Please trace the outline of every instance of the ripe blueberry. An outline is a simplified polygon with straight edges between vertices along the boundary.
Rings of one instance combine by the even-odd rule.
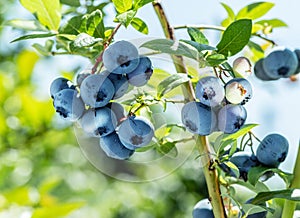
[[[109,46],[103,53],[103,63],[106,68],[108,71],[113,72],[117,74],[126,74],[131,72],[138,66],[139,62],[139,56],[137,48],[131,43],[127,41],[122,40],[114,43]]]
[[[102,107],[108,104],[109,102],[113,97],[115,93],[115,89],[113,84],[106,76],[97,74],[93,74],[84,79],[80,87],[80,93],[82,98],[85,103],[86,104],[94,108]]]
[[[292,75],[296,72],[298,65],[298,60],[296,54],[288,49],[283,49],[285,50],[276,50],[272,52],[264,59],[263,63],[263,67],[265,71],[265,72],[270,78],[275,79],[281,78],[284,77],[288,77]]]
[[[103,107],[101,108],[97,108],[96,110],[92,109],[90,109],[84,113],[84,114],[80,120],[80,124],[83,130],[89,135],[95,137],[100,137],[105,136],[113,132],[115,129],[117,125],[117,120],[115,115],[113,111],[107,107]]]
[[[142,147],[148,145],[151,141],[154,135],[154,128],[152,125],[146,118],[142,117],[134,116],[130,116],[120,124],[118,131],[119,137],[124,146],[130,149],[134,149],[140,147]]]
[[[115,89],[115,93],[113,99],[117,99],[123,96],[127,91],[129,85],[128,80],[125,74],[118,74],[110,73],[110,72],[106,70],[102,72],[101,71],[101,75],[107,76],[113,84]]]
[[[115,132],[112,133],[106,136],[100,138],[100,146],[107,156],[111,157],[111,158],[123,160],[128,158],[133,155],[134,151],[127,148],[122,144],[117,133]]]
[[[247,181],[247,177],[249,170],[253,167],[258,166],[258,162],[256,157],[251,153],[243,151],[239,151],[234,154],[233,155],[230,159],[230,163],[231,162],[235,165],[236,165],[239,170],[240,174],[240,178],[244,179],[244,181]]]
[[[131,85],[140,87],[141,86],[145,85],[152,75],[153,71],[153,69],[151,61],[148,57],[140,57],[139,64],[135,70],[127,74],[129,82]]]
[[[201,103],[212,107],[216,106],[221,103],[224,98],[225,92],[224,93],[224,88],[220,83],[219,79],[215,77],[211,76],[207,76],[209,77],[204,77],[199,80],[196,86],[196,96],[200,101]]]
[[[193,217],[194,218],[214,218],[212,207],[210,201],[206,198],[201,200],[195,205],[192,213]]]
[[[223,107],[218,113],[218,128],[219,130],[229,134],[233,133],[239,130],[244,124],[247,117],[247,114],[246,110],[242,105],[238,105],[228,104]]]
[[[50,92],[51,98],[54,98],[54,95],[60,91],[64,89],[75,89],[75,87],[70,80],[69,80],[65,78],[59,77],[52,81],[51,85],[50,86]]]
[[[185,104],[183,108],[182,107],[181,116],[182,122],[187,129],[189,131],[195,134],[204,135],[208,135],[214,131],[216,126],[216,117],[215,113],[211,110],[211,108],[199,102],[190,102],[186,104]]]
[[[274,133],[276,134],[270,134],[268,135],[262,140],[257,149],[256,154],[258,161],[267,166],[272,167],[278,167],[280,163],[284,161],[286,157],[288,152],[289,144],[287,140],[284,136]]]
[[[55,108],[57,113],[62,117],[67,120],[74,121],[78,120],[82,115],[85,109],[84,103],[80,97],[78,97],[78,93],[76,90],[70,89],[63,89],[54,95],[54,99],[53,104]]]
[[[255,64],[254,68],[254,72],[255,76],[261,80],[266,81],[276,80],[280,78],[275,79],[270,77],[271,76],[268,76],[263,67],[263,64],[264,58],[262,58],[258,60]]]

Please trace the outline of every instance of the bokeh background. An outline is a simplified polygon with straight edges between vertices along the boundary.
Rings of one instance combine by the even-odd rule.
[[[60,120],[55,114],[48,92],[51,81],[59,75],[73,78],[78,69],[84,69],[91,65],[87,58],[66,56],[44,57],[39,55],[31,46],[36,40],[13,43],[9,42],[23,33],[5,25],[4,21],[16,18],[32,18],[31,14],[23,8],[17,0],[0,0],[0,165],[0,218],[43,218],[64,217],[77,218],[81,217],[98,218],[136,218],[172,217],[177,218],[190,217],[193,206],[198,200],[207,196],[205,184],[200,165],[193,146],[183,145],[192,153],[179,165],[158,179],[146,182],[129,182],[108,175],[96,169],[82,150],[82,142],[78,142],[71,124]],[[254,97],[246,107],[248,111],[248,123],[260,123],[254,130],[255,134],[261,138],[271,132],[281,133],[287,137],[290,143],[290,151],[286,160],[280,167],[283,171],[292,172],[298,148],[300,121],[299,109],[300,81],[292,82],[288,79],[271,82],[261,82],[252,75],[250,79],[254,87]],[[219,1],[175,0],[162,0],[171,25],[192,24],[211,24],[218,25],[227,16]],[[279,45],[293,49],[300,48],[299,23],[297,18],[300,2],[296,0],[283,1],[277,0],[274,7],[264,18],[280,18],[288,24],[288,28],[276,29],[270,36]],[[140,10],[138,16],[143,18],[149,27],[149,37],[163,37],[163,33],[151,5]],[[144,36],[130,27],[126,30],[122,27],[116,35],[116,39],[136,39]],[[284,183],[276,176],[266,182],[272,189],[284,189]],[[223,1],[237,10],[253,1],[225,0]],[[112,21],[115,14],[113,7],[109,5],[103,9],[107,15],[104,22],[115,25]],[[212,45],[218,42],[220,33],[210,30],[205,32]],[[177,38],[185,38],[188,34],[183,30],[177,30],[176,34]],[[166,166],[162,163],[153,170],[164,171]],[[116,165],[114,169],[122,168],[122,162],[108,162]],[[133,174],[137,177],[142,173],[140,168]],[[254,194],[247,191],[245,198]],[[83,3],[92,1],[80,1]]]

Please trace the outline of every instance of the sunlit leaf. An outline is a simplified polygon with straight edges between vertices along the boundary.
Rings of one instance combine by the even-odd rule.
[[[21,80],[26,81],[29,79],[33,71],[35,65],[39,59],[39,57],[35,52],[27,50],[24,50],[18,55],[16,63],[17,65],[18,74]]]
[[[47,27],[51,30],[58,30],[60,24],[61,18],[60,8],[60,4],[59,0],[20,0],[21,4],[28,10],[32,13],[36,13],[39,21],[40,21],[40,23]]]
[[[138,31],[144,34],[148,34],[148,28],[146,23],[142,20],[140,18],[134,17],[131,22],[130,24]]]
[[[136,15],[136,11],[134,10],[131,10],[127,11],[117,15],[115,21],[116,22],[122,23],[125,27],[129,27],[128,26],[132,21],[135,15]]]
[[[246,6],[239,11],[236,16],[236,19],[240,19],[245,18],[254,20],[261,17],[267,13],[275,4],[270,2],[257,2]]]
[[[59,203],[59,204],[49,207],[44,207],[38,208],[33,211],[32,218],[49,218],[66,216],[67,215],[75,210],[79,209],[80,208],[85,204],[82,203]]]
[[[149,3],[153,2],[155,0],[134,0],[133,5],[134,5],[134,9],[136,10],[140,8]]]
[[[123,13],[131,9],[132,7],[132,0],[113,0],[113,2],[117,11],[119,12],[117,13]]]

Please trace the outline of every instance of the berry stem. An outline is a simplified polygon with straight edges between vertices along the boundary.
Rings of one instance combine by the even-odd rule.
[[[296,163],[295,163],[293,175],[294,175],[293,179],[289,187],[290,188],[300,188],[300,141],[299,141],[297,157],[296,158]],[[285,201],[282,213],[282,218],[293,218],[293,215],[296,208],[296,203],[295,201],[285,200]]]
[[[104,48],[103,50],[98,57],[97,57],[95,61],[96,61],[93,67],[92,66],[91,74],[95,74],[97,71],[98,66],[99,66],[101,62],[102,64],[102,58],[104,50],[108,47],[115,35],[121,26],[123,24],[119,23],[114,29],[112,33],[109,38],[108,38],[104,44]]]
[[[209,139],[205,136],[194,135],[195,139],[196,145],[199,151],[200,155],[204,154],[205,158],[201,158],[203,167],[203,171],[204,173],[209,194],[209,198],[211,202],[213,210],[214,216],[220,218],[225,218],[226,214],[224,205],[223,200],[221,196],[220,184],[219,183],[217,171],[214,167],[209,167],[215,162],[214,158],[210,155],[205,155],[211,153],[209,144],[208,140]],[[170,25],[163,8],[159,1],[155,1],[152,3],[155,11],[162,27],[164,32],[165,37],[172,40],[175,40],[174,29]],[[183,86],[182,85],[182,89],[185,100],[185,102],[195,101],[195,95],[193,87],[190,81]],[[182,56],[177,56],[173,55],[172,58],[177,72],[183,72],[188,73],[184,63]]]

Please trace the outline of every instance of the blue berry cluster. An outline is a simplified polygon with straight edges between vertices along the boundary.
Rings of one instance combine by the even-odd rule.
[[[289,143],[285,137],[281,135],[276,133],[271,133],[273,134],[269,134],[260,142],[255,155],[251,152],[237,150],[230,158],[229,161],[236,165],[239,170],[239,177],[245,181],[249,180],[248,179],[248,173],[251,168],[259,166],[264,166],[268,168],[278,168],[281,163],[285,161],[288,151],[289,147]],[[236,177],[232,170],[225,164],[221,162],[220,166],[222,170],[230,176]],[[264,176],[264,179],[268,179],[273,173],[269,173]]]
[[[267,56],[257,61],[254,67],[254,72],[257,78],[258,78],[264,81],[268,81],[277,80],[281,78],[287,78],[297,74],[300,72],[300,50],[298,49],[292,51],[288,49],[285,49],[281,50],[277,50],[273,51]]]
[[[92,137],[100,137],[100,146],[108,156],[117,159],[127,159],[134,153],[135,149],[145,146],[150,143],[154,135],[154,126],[145,118],[133,115],[126,116],[123,106],[115,101],[125,95],[130,84],[134,86],[141,86],[145,85],[153,73],[153,69],[151,61],[148,57],[140,56],[136,47],[131,43],[127,41],[119,41],[112,44],[104,50],[102,58],[103,64],[106,69],[96,75],[89,72],[79,74],[76,79],[76,86],[69,80],[65,78],[58,78],[53,81],[50,88],[50,94],[53,99],[53,104],[56,111],[62,118],[73,122],[77,121],[86,134]]]
[[[186,104],[183,106],[181,114],[183,123],[187,129],[189,131],[195,134],[204,135],[208,135],[216,131],[221,131],[229,134],[238,131],[245,123],[247,116],[247,112],[243,105],[252,97],[252,87],[249,81],[244,78],[234,78],[230,80],[223,86],[218,78],[213,76],[208,76],[200,79],[196,85],[196,98],[200,101],[193,101]]]

